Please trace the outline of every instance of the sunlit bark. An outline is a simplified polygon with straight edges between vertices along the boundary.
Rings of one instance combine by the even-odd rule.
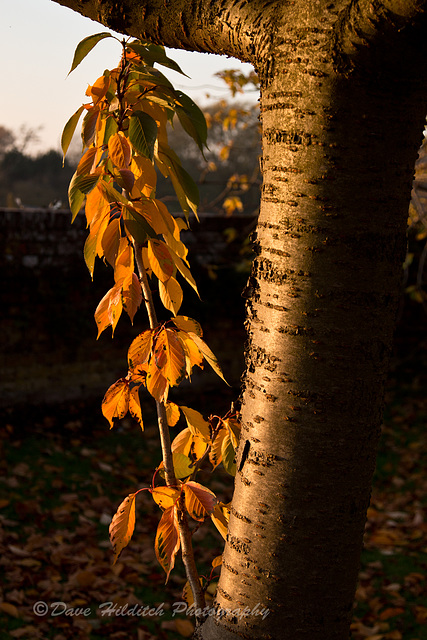
[[[381,418],[383,393],[397,305],[400,294],[407,213],[413,169],[427,109],[426,59],[426,0],[352,0],[303,0],[272,2],[265,0],[167,0],[84,1],[58,0],[63,4],[118,31],[174,47],[232,55],[253,63],[261,78],[261,107],[263,142],[261,211],[254,239],[256,256],[246,293],[249,342],[242,405],[243,422],[235,493],[217,600],[218,608],[245,611],[269,609],[269,616],[228,614],[209,618],[198,634],[205,639],[249,638],[308,640],[343,640],[347,639]]]

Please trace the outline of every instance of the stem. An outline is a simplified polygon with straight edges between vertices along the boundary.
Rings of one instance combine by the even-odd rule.
[[[204,610],[205,600],[195,562],[191,539],[191,534],[186,513],[183,494],[178,502],[178,527],[181,545],[182,557],[186,573],[192,592],[196,609]],[[166,416],[166,407],[164,402],[156,401],[158,421],[166,484],[172,487],[177,487],[177,481],[174,470],[169,429]],[[158,322],[151,291],[142,259],[142,246],[133,240],[134,251],[140,284],[149,320],[150,328],[154,329],[158,326]],[[197,625],[202,621],[196,617]]]

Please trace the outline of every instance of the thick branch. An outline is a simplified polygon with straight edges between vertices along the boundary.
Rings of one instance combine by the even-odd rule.
[[[407,64],[409,60],[401,61],[400,52],[405,49],[402,45],[406,37],[413,43],[408,54],[409,58],[413,56],[415,48],[424,46],[425,38],[425,28],[427,21],[427,0],[360,0],[356,2],[350,2],[339,15],[334,30],[335,34],[333,56],[339,69],[347,73],[352,72],[355,68],[362,67],[365,73],[371,66],[391,69],[395,66],[401,64]]]
[[[229,55],[252,63],[265,58],[265,50],[270,40],[268,33],[272,33],[277,23],[278,11],[283,11],[281,0],[253,0],[249,3],[245,0],[229,0],[225,3],[218,0],[194,0],[190,3],[186,0],[124,0],[120,2],[113,0],[84,0],[52,0],[71,9],[118,32],[174,48],[203,52]]]

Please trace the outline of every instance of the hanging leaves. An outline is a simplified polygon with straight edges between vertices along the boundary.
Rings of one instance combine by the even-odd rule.
[[[193,481],[188,481],[182,486],[185,497],[185,504],[187,511],[192,518],[199,521],[203,521],[207,516],[211,514],[217,502],[215,494],[205,487],[200,484]]]
[[[156,556],[159,562],[166,574],[166,582],[168,581],[170,573],[173,568],[175,563],[175,559],[180,547],[180,543],[176,509],[176,505],[166,509],[163,514],[157,529],[155,541],[155,550]]]
[[[169,390],[191,376],[194,365],[203,368],[204,360],[223,378],[217,359],[202,338],[203,334],[200,324],[191,318],[178,315],[183,301],[182,277],[198,294],[197,286],[190,269],[187,249],[180,237],[181,231],[188,228],[186,221],[171,214],[164,202],[156,198],[157,169],[171,181],[182,210],[187,216],[192,210],[197,218],[198,192],[196,184],[183,167],[177,154],[168,145],[167,127],[177,115],[184,130],[202,150],[206,146],[207,128],[202,112],[188,96],[174,89],[169,80],[152,65],[159,64],[182,73],[177,64],[167,56],[163,47],[136,40],[122,44],[122,60],[117,68],[105,71],[86,91],[87,101],[70,118],[64,128],[61,145],[65,157],[80,119],[84,113],[81,129],[83,153],[69,187],[69,200],[73,221],[84,205],[89,233],[84,246],[84,259],[92,278],[97,257],[114,269],[114,285],[102,298],[94,312],[99,335],[111,325],[113,335],[123,309],[132,321],[143,300],[148,307],[151,325],[134,339],[128,350],[128,374],[110,386],[102,400],[102,412],[111,428],[129,413],[143,429],[140,393],[146,391],[159,403],[160,429],[177,425],[182,412],[187,424],[174,440],[171,447],[173,469],[164,474],[164,462],[157,467],[160,477],[175,478],[174,486],[155,487],[153,482],[151,494],[163,513],[157,529],[155,544],[156,556],[168,579],[180,547],[179,526],[188,516],[200,522],[211,516],[218,529],[226,530],[226,506],[219,506],[215,494],[194,480],[208,453],[214,468],[221,460],[228,471],[232,472],[239,431],[230,418],[220,421],[215,428],[197,410],[168,401]],[[114,563],[131,538],[135,523],[135,496],[133,492],[122,502],[110,525],[110,536],[114,552]],[[100,33],[82,40],[76,49],[70,72],[74,70],[97,43],[114,35]],[[174,317],[155,326],[153,304],[147,289],[147,278],[151,279],[164,307]]]
[[[131,386],[128,376],[127,378],[122,378],[115,382],[107,391],[102,402],[102,412],[104,416],[110,424],[110,428],[113,428],[115,422],[125,417],[129,411],[132,416],[140,425],[142,430],[144,428],[138,391],[138,386]]]
[[[135,494],[129,494],[123,501],[118,508],[116,513],[113,518],[109,527],[110,541],[113,547],[114,555],[113,565],[115,564],[121,552],[128,544],[133,534],[135,523]]]

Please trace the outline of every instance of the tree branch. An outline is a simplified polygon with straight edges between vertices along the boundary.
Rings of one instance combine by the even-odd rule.
[[[263,59],[266,47],[270,39],[265,36],[268,31],[272,32],[277,27],[277,13],[282,5],[281,0],[253,0],[249,3],[244,0],[229,0],[225,3],[218,0],[196,0],[189,2],[182,0],[169,0],[163,3],[156,0],[124,0],[120,2],[113,0],[84,0],[52,0],[118,32],[173,48],[210,53],[229,55],[255,64],[257,58]]]
[[[186,573],[192,592],[196,609],[204,610],[205,600],[195,562],[190,530],[185,508],[184,499],[182,495],[178,503],[178,527],[181,545],[182,557]],[[166,407],[164,402],[156,401],[157,414],[166,483],[168,487],[177,487],[178,485],[174,470],[170,436],[166,413]],[[150,328],[154,329],[159,325],[146,272],[142,260],[142,246],[134,241],[134,253],[142,292],[149,319]]]

